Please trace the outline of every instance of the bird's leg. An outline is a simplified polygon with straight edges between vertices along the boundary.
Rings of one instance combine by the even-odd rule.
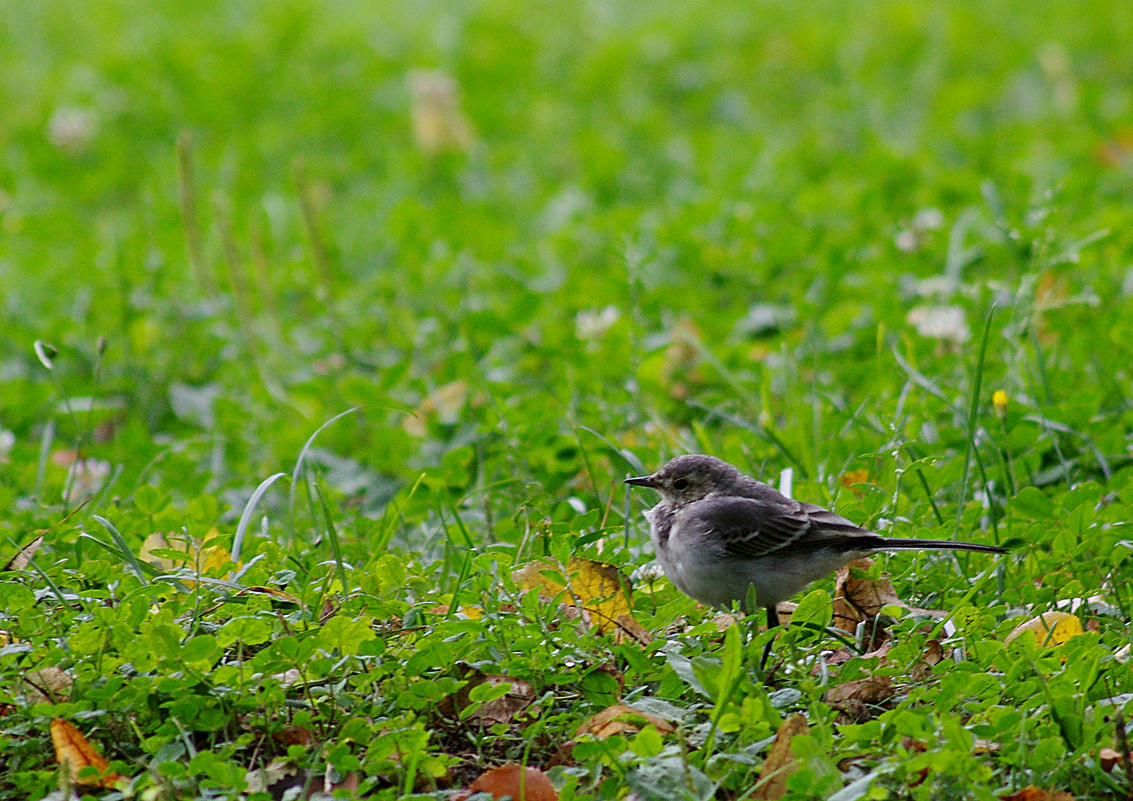
[[[768,630],[778,627],[780,623],[776,608],[773,605],[766,608]],[[760,670],[763,671],[770,656],[774,639],[773,636],[766,644],[760,665]]]

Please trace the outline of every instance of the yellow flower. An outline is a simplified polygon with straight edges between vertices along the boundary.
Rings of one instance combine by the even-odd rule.
[[[997,415],[1002,419],[1005,415],[1008,403],[1008,396],[1004,390],[996,390],[993,394],[992,399],[992,403]]]

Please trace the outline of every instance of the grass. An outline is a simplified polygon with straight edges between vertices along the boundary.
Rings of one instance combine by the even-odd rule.
[[[1099,768],[1098,749],[1117,746],[1114,715],[1133,689],[1120,649],[1129,645],[1130,382],[1133,107],[1126,62],[1133,12],[1122,2],[791,4],[526,4],[497,0],[464,4],[104,3],[81,12],[50,0],[0,11],[0,265],[4,318],[0,349],[0,497],[0,539],[11,556],[41,533],[45,539],[27,568],[0,573],[1,793],[40,798],[60,786],[48,728],[53,717],[73,721],[145,798],[248,797],[273,758],[318,776],[356,772],[372,797],[440,793],[508,760],[550,769],[565,798],[749,797],[781,718],[802,711],[810,725],[787,796],[989,799],[1033,783],[1087,797],[1127,797],[1127,775]],[[512,569],[535,558],[598,558],[630,573],[652,560],[640,504],[620,481],[683,451],[711,452],[774,484],[791,467],[795,495],[897,535],[1009,543],[1010,559],[895,555],[883,562],[902,600],[951,613],[944,627],[894,610],[892,651],[819,668],[838,641],[797,624],[778,639],[775,676],[758,672],[764,640],[746,625],[727,634],[663,579],[636,581],[632,615],[654,638],[645,646],[587,628],[511,580]],[[414,134],[413,75],[424,69],[452,77],[471,135],[434,154]],[[529,718],[487,723],[473,713],[493,700],[484,689],[460,712],[451,697],[474,672],[508,677],[531,688]],[[1017,649],[1002,642],[1018,622],[1078,599],[1087,632],[1053,648]],[[562,757],[579,724],[619,699],[674,725],[579,742]],[[826,693],[867,676],[886,676],[898,694],[851,719]],[[961,314],[968,334],[922,335],[926,306]],[[913,669],[937,638],[959,658]],[[49,667],[67,676],[61,685],[41,691]],[[830,597],[802,600],[821,617]]]

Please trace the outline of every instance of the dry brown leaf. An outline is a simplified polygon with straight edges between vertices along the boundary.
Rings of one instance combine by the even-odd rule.
[[[309,729],[303,726],[295,725],[289,725],[272,734],[273,739],[283,746],[300,745],[305,747],[311,745],[315,740],[314,736]]]
[[[44,541],[44,536],[40,535],[18,550],[17,552],[0,571],[17,571],[22,570],[28,566],[37,551]]]
[[[513,572],[513,580],[523,589],[545,589],[549,595],[557,594],[570,587],[565,597],[569,603],[581,606],[586,621],[604,632],[617,631],[619,616],[632,616],[630,583],[615,566],[587,559],[571,558],[566,567],[567,578],[563,576],[563,571],[553,562],[542,560],[529,563]]]
[[[24,684],[23,688],[29,704],[42,703],[59,703],[69,698],[73,680],[69,673],[55,666],[48,666],[40,669],[28,672],[23,679]]]
[[[1124,761],[1122,753],[1110,747],[1105,747],[1100,750],[1098,754],[1098,760],[1102,770],[1108,773],[1113,771],[1116,766]]]
[[[1045,789],[1039,788],[1033,785],[1030,785],[1014,793],[1001,796],[1002,801],[1075,801],[1073,796],[1068,793],[1061,791],[1056,791],[1052,792]]]
[[[616,618],[616,624],[615,639],[616,643],[621,644],[632,641],[640,645],[648,645],[652,640],[652,636],[648,630],[632,617],[626,614],[619,614]]]
[[[791,741],[795,736],[807,734],[808,728],[805,717],[797,713],[790,716],[782,722],[776,734],[775,740],[761,770],[759,782],[750,797],[759,801],[774,801],[781,798],[786,792],[786,783],[789,776],[797,770],[796,762],[791,746]]]
[[[57,761],[62,765],[66,765],[74,783],[111,788],[123,777],[116,773],[108,771],[108,764],[89,741],[69,722],[61,718],[55,718],[50,725],[50,731]],[[80,779],[79,773],[86,767],[94,767],[101,775],[96,779]]]
[[[854,658],[859,658],[866,659],[877,658],[884,661],[887,654],[892,646],[892,642],[885,642],[874,650],[861,654],[854,653],[844,648],[837,649],[824,658],[825,664],[829,667],[841,665],[849,661]],[[812,674],[817,676],[821,672],[821,668],[817,664]]]
[[[674,726],[664,719],[657,716],[641,712],[621,703],[613,705],[590,717],[579,726],[575,734],[576,738],[585,734],[591,735],[598,739],[604,739],[621,733],[635,733],[651,723],[662,735],[669,734],[675,731]]]
[[[353,793],[360,787],[361,775],[351,770],[337,782],[332,781],[329,771],[321,774],[307,769],[297,769],[294,763],[274,760],[264,768],[249,772],[247,776],[248,790],[252,792],[269,794],[274,798],[310,799],[316,797],[323,798],[340,789]]]
[[[793,614],[797,608],[798,604],[794,602],[785,601],[777,604],[776,611],[779,619],[780,625],[785,626],[789,625],[791,619]]]
[[[895,693],[887,676],[871,676],[866,678],[845,683],[831,688],[826,694],[826,702],[836,709],[841,711],[856,721],[864,721],[873,716],[871,708],[889,699]]]
[[[511,688],[502,697],[482,703],[467,714],[466,719],[488,726],[499,724],[510,724],[516,716],[532,703],[535,697],[534,688],[527,682],[503,675],[487,674],[473,668],[463,678],[467,683],[456,692],[443,699],[438,708],[443,714],[456,718],[471,705],[470,693],[475,687],[485,684],[491,687],[509,684]]]
[[[878,579],[858,578],[853,575],[853,569],[869,570],[875,562],[868,558],[860,558],[839,569],[836,574],[836,596],[840,596],[859,613],[861,619],[869,619],[878,615],[884,606],[891,605],[903,606],[890,581],[885,578]]]
[[[554,786],[543,772],[535,768],[518,765],[505,765],[484,772],[471,784],[465,794],[457,794],[453,799],[465,799],[476,793],[485,792],[497,799],[509,796],[515,801],[558,801],[558,794]]]

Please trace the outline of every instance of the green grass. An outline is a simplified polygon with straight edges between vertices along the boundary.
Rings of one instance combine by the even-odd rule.
[[[313,773],[358,771],[373,798],[443,791],[507,760],[548,768],[583,720],[617,700],[661,699],[678,730],[579,742],[552,774],[566,798],[671,797],[656,788],[678,779],[738,800],[753,786],[781,718],[802,711],[810,724],[789,798],[817,798],[861,779],[843,798],[871,797],[990,799],[1032,783],[1087,797],[1126,797],[1131,782],[1096,765],[1133,683],[1118,651],[1129,644],[1133,313],[1133,103],[1128,67],[1133,7],[1121,2],[652,3],[411,3],[67,4],[46,0],[0,10],[0,427],[15,438],[0,467],[0,565],[47,528],[32,566],[0,573],[0,704],[0,795],[39,798],[60,785],[47,726],[57,716],[75,722],[144,798],[257,797],[245,780],[278,757]],[[510,581],[512,568],[540,556],[602,558],[629,573],[652,560],[640,504],[620,479],[684,451],[711,452],[772,483],[792,467],[795,495],[897,535],[1011,543],[1011,558],[890,556],[884,566],[903,600],[953,613],[954,628],[899,615],[891,655],[816,668],[838,641],[794,625],[776,643],[781,666],[769,680],[757,670],[763,643],[747,626],[726,636],[666,581],[636,584],[633,615],[655,638],[645,647],[589,630]],[[435,68],[455,79],[476,139],[469,151],[430,155],[414,142],[409,74]],[[532,685],[532,719],[485,727],[447,703],[471,667]],[[139,556],[150,534],[207,539],[231,551],[240,528],[240,565],[169,574]],[[1016,623],[1078,598],[1089,631],[1052,651],[1003,646]],[[851,723],[826,701],[829,688],[871,675],[888,675],[898,695]],[[918,334],[909,312],[938,302],[962,309],[971,337],[958,345]],[[65,465],[74,451],[103,465],[81,510]],[[49,667],[66,671],[70,684],[44,698],[27,689]],[[958,655],[924,671],[911,668],[935,636]],[[298,604],[240,591],[255,586],[285,590]],[[851,493],[841,477],[862,469],[869,479]],[[480,608],[474,620],[443,608]]]

